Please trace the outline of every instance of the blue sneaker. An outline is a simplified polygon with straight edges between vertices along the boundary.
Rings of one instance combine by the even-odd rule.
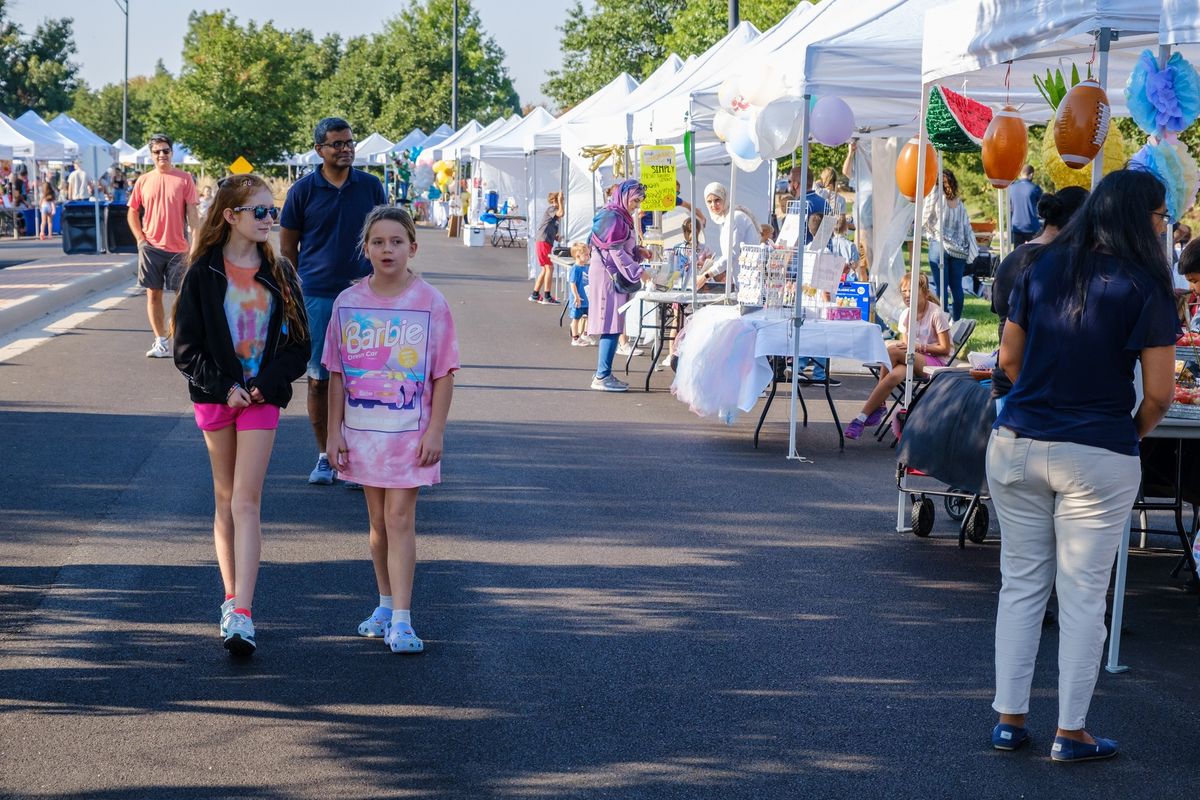
[[[220,635],[223,639],[227,634],[227,630],[230,616],[234,612],[236,598],[231,598],[222,603],[220,607],[220,621],[219,626]]]
[[[1051,755],[1053,761],[1063,763],[1069,763],[1109,759],[1115,757],[1118,753],[1118,743],[1113,740],[1096,737],[1094,745],[1059,736],[1054,739]]]
[[[992,745],[994,749],[1005,751],[1014,751],[1030,743],[1031,739],[1027,729],[999,722],[992,730]]]
[[[332,467],[326,455],[323,454],[318,457],[317,463],[309,477],[309,483],[313,484],[332,485],[336,477],[336,472]]]

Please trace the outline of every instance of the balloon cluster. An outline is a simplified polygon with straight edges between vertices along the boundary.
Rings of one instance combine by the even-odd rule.
[[[448,193],[455,176],[455,163],[449,161],[439,160],[431,163],[430,168],[433,175],[433,184],[443,193]]]
[[[727,79],[718,88],[718,108],[713,121],[714,131],[737,166],[744,171],[754,171],[763,159],[778,158],[793,152],[801,146],[803,133],[802,124],[803,99],[787,93],[788,80],[783,72],[770,63],[757,65]],[[820,143],[832,146],[840,145],[851,138],[855,125],[853,113],[844,101],[836,97],[812,98],[810,109],[810,134]]]
[[[1190,126],[1200,115],[1200,74],[1178,51],[1161,67],[1151,50],[1142,53],[1126,85],[1125,94],[1131,115],[1140,128],[1149,134],[1147,142],[1130,161],[1129,167],[1153,173],[1167,189],[1166,204],[1171,219],[1178,220],[1195,204],[1200,185],[1200,168],[1184,143],[1176,135]]]

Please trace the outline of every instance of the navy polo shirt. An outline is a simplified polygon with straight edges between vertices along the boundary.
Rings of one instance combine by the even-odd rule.
[[[357,245],[365,217],[374,207],[387,202],[382,184],[377,178],[363,171],[352,168],[347,179],[339,189],[326,180],[318,168],[294,183],[288,192],[280,219],[281,226],[299,233],[298,271],[303,292],[309,296],[334,298],[354,281],[371,273],[370,263]]]
[[[1013,230],[1024,233],[1037,233],[1042,227],[1036,210],[1043,191],[1038,185],[1027,179],[1022,178],[1012,183],[1008,189],[1011,218],[1010,222]]]
[[[1135,401],[1134,368],[1141,349],[1173,345],[1179,325],[1171,292],[1166,282],[1156,283],[1130,263],[1112,255],[1089,253],[1095,269],[1088,283],[1084,311],[1078,320],[1063,312],[1064,305],[1074,292],[1067,269],[1073,251],[1065,247],[1046,247],[1015,283],[1009,299],[1009,322],[1026,330],[1026,344],[1019,378],[1009,394],[996,423],[1029,438],[1045,441],[1070,442],[1136,456],[1139,451],[1133,414]]]

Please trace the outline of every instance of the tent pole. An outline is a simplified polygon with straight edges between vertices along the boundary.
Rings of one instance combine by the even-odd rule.
[[[729,194],[725,217],[727,226],[724,251],[726,263],[725,280],[725,301],[728,305],[732,292],[736,266],[732,252],[736,203],[736,190],[738,169],[735,161],[731,158],[731,168]]]
[[[692,230],[690,246],[689,268],[691,275],[692,313],[695,314],[697,310],[697,242],[700,234],[699,225],[699,217],[696,211],[696,177],[694,168],[689,170],[689,189],[690,217],[689,222]],[[690,146],[691,150],[690,154],[685,153],[685,163],[695,164],[695,140],[696,132],[689,119],[689,131],[691,135],[685,138],[685,146]]]
[[[789,441],[788,460],[800,459],[796,449],[797,429],[797,416],[799,393],[800,358],[798,337],[800,328],[803,324],[802,308],[803,265],[807,224],[807,213],[801,216],[801,228],[795,246],[794,309],[792,323],[792,376],[789,412]],[[804,93],[802,100],[802,135],[800,152],[801,160],[801,181],[806,182],[810,153],[810,94]],[[809,187],[801,185],[801,200],[806,200]],[[796,167],[794,154],[791,166]]]
[[[1108,87],[1108,66],[1110,46],[1113,31],[1108,27],[1101,27],[1097,34],[1099,55],[1098,80],[1101,88],[1106,92]],[[1095,190],[1103,176],[1104,166],[1104,153],[1102,147],[1101,151],[1092,163],[1092,192]]]
[[[925,200],[923,193],[926,164],[926,117],[929,99],[929,84],[923,84],[922,89],[917,141],[918,151],[914,199],[915,205],[914,228],[910,270],[910,298],[907,312],[908,318],[905,361],[905,377],[902,408],[907,409],[911,403],[913,382],[915,335],[917,328],[917,312],[919,296],[919,278],[921,267],[922,220]],[[906,530],[904,515],[905,493],[898,493],[897,517],[897,533]],[[943,285],[948,271],[943,269]],[[939,181],[935,181],[935,192],[938,188]]]

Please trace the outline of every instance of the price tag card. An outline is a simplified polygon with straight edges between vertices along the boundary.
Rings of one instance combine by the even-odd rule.
[[[646,187],[647,193],[641,207],[643,212],[668,211],[675,208],[676,184],[675,148],[671,146],[641,146],[639,150],[641,169],[641,181]]]

